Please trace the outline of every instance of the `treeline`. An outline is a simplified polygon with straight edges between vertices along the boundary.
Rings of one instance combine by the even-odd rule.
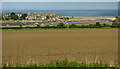
[[[6,17],[3,17],[2,15],[2,20],[25,20],[27,16],[27,14],[22,14],[22,16],[20,17],[13,12],[11,13],[10,14],[10,15]]]
[[[72,28],[120,28],[120,25],[118,23],[114,23],[111,25],[105,24],[101,24],[98,22],[96,22],[96,24],[82,25],[70,24],[72,25],[67,26],[63,23],[58,23],[60,24],[56,26],[52,26],[46,25],[48,26],[42,26],[38,25],[34,27],[28,27],[30,26],[24,27],[21,25],[18,27],[2,27],[2,29],[34,29],[32,28],[39,29],[62,29],[63,27],[63,29],[67,28],[71,29]]]
[[[113,23],[112,25],[104,24],[106,23],[102,24],[98,23],[100,22],[96,22],[96,24],[82,25],[78,25],[74,24],[74,23],[68,26],[64,25],[66,24],[60,23],[59,25],[55,26],[46,26],[42,27],[39,25],[36,26],[36,28],[49,28],[47,29],[52,28],[120,28],[120,25],[117,23]]]

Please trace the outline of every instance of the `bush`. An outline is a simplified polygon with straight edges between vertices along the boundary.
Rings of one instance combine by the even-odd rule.
[[[98,22],[96,22],[95,27],[97,28],[101,28],[101,24]]]
[[[66,25],[63,23],[59,23],[58,27],[59,26],[64,27]]]
[[[42,26],[38,25],[35,27],[39,28]]]
[[[20,28],[22,28],[22,25],[20,23]]]
[[[95,26],[93,24],[89,24],[88,28],[89,27],[90,28],[94,28]]]
[[[74,28],[78,27],[74,24],[73,24],[68,27],[70,28]]]

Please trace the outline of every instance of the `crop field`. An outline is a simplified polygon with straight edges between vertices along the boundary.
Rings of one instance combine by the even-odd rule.
[[[61,60],[65,58],[68,58],[69,62],[70,60],[74,60],[78,62],[84,61],[88,63],[92,62],[101,61],[102,61],[111,65],[115,64],[118,59],[118,30],[116,29],[81,29],[77,30],[73,29],[74,30],[34,30],[16,31],[3,31],[2,34],[2,52],[3,56],[2,57],[3,63],[10,64],[18,64],[16,63],[23,64],[28,64],[32,62],[34,63],[38,63],[43,62],[41,63],[46,63],[52,60],[60,59]]]

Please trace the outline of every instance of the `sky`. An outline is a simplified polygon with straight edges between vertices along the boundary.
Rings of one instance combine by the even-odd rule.
[[[118,8],[118,3],[116,2],[3,2],[2,5],[2,9],[5,10],[117,10]]]
[[[120,0],[2,0],[2,2],[116,2],[120,1]]]

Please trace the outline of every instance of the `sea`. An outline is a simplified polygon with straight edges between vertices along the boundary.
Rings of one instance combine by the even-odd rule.
[[[23,13],[27,14],[28,12],[35,13],[33,12],[40,13],[54,13],[58,15],[65,16],[79,16],[83,17],[81,16],[86,17],[90,16],[94,17],[98,16],[101,17],[105,17],[114,16],[118,16],[118,10],[3,10],[2,13],[9,13],[13,12],[18,13]]]

